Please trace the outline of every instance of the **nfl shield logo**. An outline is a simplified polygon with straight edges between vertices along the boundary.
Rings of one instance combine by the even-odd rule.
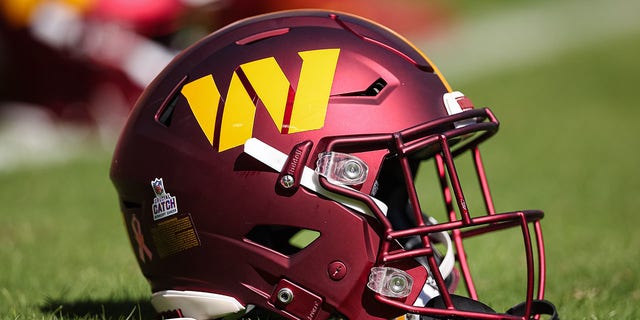
[[[151,182],[152,187],[157,198],[165,194],[165,192],[162,178],[157,178],[152,181]]]
[[[158,220],[178,213],[176,197],[171,196],[169,193],[166,193],[163,182],[163,178],[156,178],[150,182],[155,195],[154,201],[152,207],[153,214],[154,220]]]

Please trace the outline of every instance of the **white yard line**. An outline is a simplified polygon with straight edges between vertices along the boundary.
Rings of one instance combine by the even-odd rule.
[[[65,126],[52,121],[50,116],[42,109],[27,105],[20,104],[0,105],[2,112],[0,119],[0,172],[66,161],[80,154],[82,149],[86,148],[89,138],[89,130],[85,128]]]

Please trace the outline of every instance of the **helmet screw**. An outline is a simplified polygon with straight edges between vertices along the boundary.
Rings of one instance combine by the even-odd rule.
[[[327,269],[328,274],[331,279],[337,281],[341,280],[345,277],[347,273],[347,269],[346,265],[342,262],[337,260],[330,263]]]
[[[287,174],[287,175],[282,176],[280,180],[280,184],[285,188],[290,188],[294,186],[295,179],[294,178],[292,175]]]
[[[278,301],[283,304],[288,304],[292,302],[294,298],[294,295],[291,289],[287,288],[283,288],[278,291],[277,296]]]

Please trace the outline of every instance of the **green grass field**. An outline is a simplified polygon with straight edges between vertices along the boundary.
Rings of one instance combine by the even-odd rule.
[[[640,222],[636,209],[640,203],[640,154],[639,131],[640,110],[637,96],[640,70],[640,29],[638,32],[605,39],[594,45],[564,52],[535,63],[470,79],[448,79],[455,88],[462,91],[478,105],[491,107],[502,123],[499,134],[484,145],[483,153],[498,211],[539,207],[547,213],[543,222],[548,258],[547,298],[556,303],[563,319],[640,319],[640,274],[640,234],[636,229]],[[121,220],[114,191],[108,178],[110,152],[89,150],[65,163],[19,169],[0,173],[0,319],[147,319],[153,316],[148,300],[149,289],[138,269]],[[499,248],[478,246],[470,258],[481,266],[483,278],[481,285],[498,292],[483,298],[502,307],[503,293],[519,287],[519,283],[504,271]]]
[[[500,133],[483,149],[499,211],[520,208],[541,208],[547,212],[543,223],[548,254],[548,298],[557,304],[564,319],[640,319],[640,277],[637,271],[640,266],[640,234],[635,230],[640,220],[635,211],[640,201],[635,193],[640,191],[640,175],[637,167],[640,162],[637,121],[640,117],[640,110],[633,93],[637,91],[640,66],[636,59],[640,53],[640,33],[602,42],[596,47],[568,53],[526,68],[498,74],[482,81],[459,84],[474,101],[490,104],[502,123]]]
[[[126,319],[133,311],[132,318],[139,319],[137,311],[149,312],[150,308],[146,301],[147,286],[140,274],[126,236],[117,207],[115,194],[108,178],[109,154],[101,152],[92,155],[88,154],[64,164],[2,174],[2,200],[4,204],[0,218],[0,258],[2,269],[0,276],[0,319],[73,319],[77,318],[96,319]]]

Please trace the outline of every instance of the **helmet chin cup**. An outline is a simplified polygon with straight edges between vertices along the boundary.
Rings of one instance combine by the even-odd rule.
[[[481,302],[473,299],[453,294],[451,294],[451,299],[455,308],[461,310],[466,311],[470,311],[488,313],[496,313],[492,308]],[[430,308],[446,309],[446,306],[441,296],[432,299],[424,306]],[[428,317],[424,317],[423,320],[432,319]]]
[[[506,314],[511,315],[519,316],[523,316],[527,314],[544,315],[550,315],[549,320],[559,320],[559,316],[556,308],[554,304],[546,300],[532,300],[530,306],[530,312],[527,312],[527,302],[521,303],[507,310]]]
[[[497,312],[482,302],[466,297],[450,294],[451,300],[456,309],[464,311],[492,314],[498,315]],[[558,320],[559,318],[556,308],[551,302],[544,300],[532,300],[529,314],[538,315],[548,315],[550,320]],[[522,317],[526,314],[527,303],[523,302],[511,308],[505,312],[506,315]],[[424,306],[428,308],[447,309],[446,305],[442,297],[435,297]],[[438,319],[425,315],[418,317],[422,320],[434,320]],[[409,318],[412,318],[416,315],[410,315]]]

